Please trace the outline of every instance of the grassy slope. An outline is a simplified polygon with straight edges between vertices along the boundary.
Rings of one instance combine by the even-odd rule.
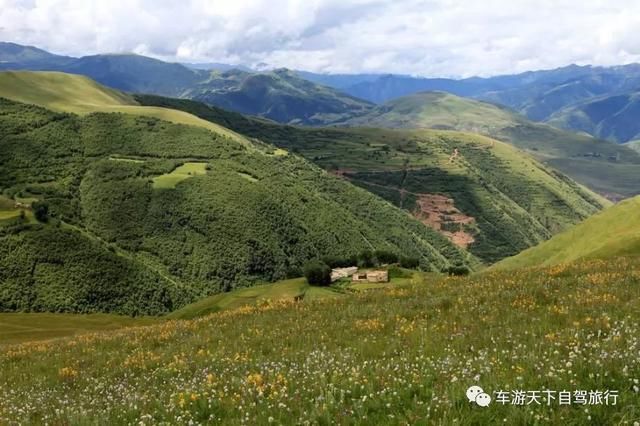
[[[638,306],[640,302],[640,264],[637,258],[590,262],[544,269],[495,272],[462,279],[426,280],[423,285],[368,292],[334,300],[311,303],[273,302],[219,313],[192,321],[173,321],[153,326],[86,335],[52,342],[17,345],[0,350],[0,423],[105,424],[167,423],[274,424],[506,424],[547,424],[569,426],[589,424],[633,424],[640,416],[637,400],[640,376]],[[545,399],[526,407],[496,402],[494,392],[515,389],[531,391],[618,390],[617,405],[575,405],[547,407]],[[495,400],[488,408],[480,408],[467,402],[464,391],[471,385],[481,385]]]
[[[359,292],[377,289],[390,289],[395,287],[416,284],[429,275],[415,271],[403,270],[404,274],[400,277],[392,277],[390,283],[341,283],[332,287],[317,287],[308,285],[305,278],[295,278],[268,284],[263,284],[219,294],[204,298],[161,317],[133,317],[105,314],[88,314],[16,313],[0,313],[0,345],[31,342],[74,336],[94,332],[114,330],[122,328],[156,324],[168,320],[188,320],[223,311],[246,307],[258,306],[277,301],[298,301],[307,303],[313,301],[347,297]],[[440,278],[440,274],[431,274],[430,278]]]
[[[421,194],[444,194],[454,199],[456,207],[477,221],[470,231],[476,240],[469,248],[471,252],[490,262],[514,254],[587,217],[608,202],[558,173],[542,165],[511,146],[485,137],[458,132],[430,130],[408,131],[373,129],[309,129],[278,125],[248,118],[190,101],[141,96],[137,98],[141,103],[181,109],[231,128],[238,132],[299,153],[326,169],[336,172],[408,211],[414,212]],[[461,155],[452,162],[450,158],[456,147]]]
[[[640,155],[627,148],[620,145],[565,131],[543,124],[534,123],[521,116],[506,109],[487,103],[463,98],[440,92],[427,92],[400,98],[376,108],[373,112],[346,122],[347,125],[367,125],[394,128],[437,128],[470,131],[490,136],[510,143],[584,184],[612,199],[624,198],[638,194],[640,185]]]
[[[319,125],[340,120],[350,116],[364,113],[372,108],[373,104],[350,96],[329,87],[319,85],[303,79],[293,72],[283,69],[265,73],[251,73],[235,70],[223,73],[212,73],[209,79],[190,89],[182,96],[230,110],[271,119],[282,123]]]
[[[0,96],[14,101],[41,106],[59,112],[69,112],[79,114],[87,114],[97,112],[119,112],[136,115],[153,117],[179,124],[193,125],[235,138],[239,141],[243,140],[226,128],[198,118],[190,114],[179,111],[163,108],[140,106],[132,96],[103,86],[88,78],[78,75],[55,72],[8,71],[0,73]]]
[[[0,281],[5,291],[0,292],[0,309],[69,312],[105,311],[132,314],[155,314],[167,312],[203,296],[223,290],[300,275],[300,269],[308,259],[330,255],[348,256],[366,249],[384,249],[419,257],[424,267],[438,270],[454,263],[478,262],[438,234],[376,197],[326,173],[297,156],[244,139],[242,144],[221,134],[202,129],[134,115],[96,113],[83,116],[56,113],[37,107],[0,99],[1,189],[8,198],[36,198],[48,201],[52,218],[48,225],[34,227],[24,223],[1,229]],[[153,189],[153,180],[191,162],[208,163],[206,172],[182,181],[171,189]]]
[[[609,258],[626,255],[640,255],[640,218],[637,213],[640,208],[640,196],[622,202],[588,219],[563,233],[559,234],[548,241],[525,251],[511,258],[507,258],[495,265],[493,269],[510,269],[535,266],[546,266],[569,262],[584,258]]]
[[[39,341],[90,333],[113,330],[129,327],[134,327],[154,324],[159,322],[158,318],[150,317],[144,317],[134,318],[116,315],[100,314],[83,315],[73,314],[27,313],[1,313],[0,318],[0,344],[11,344],[15,343]]]

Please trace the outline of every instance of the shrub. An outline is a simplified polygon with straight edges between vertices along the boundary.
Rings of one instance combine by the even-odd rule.
[[[346,258],[334,256],[327,256],[321,259],[326,264],[331,268],[342,268],[346,267],[355,266],[358,264],[357,257],[354,256]]]
[[[465,276],[469,274],[470,272],[469,268],[465,266],[457,265],[453,266],[450,266],[446,271],[449,275],[454,276]]]
[[[360,253],[358,257],[358,266],[367,268],[368,267],[372,267],[376,266],[377,263],[375,258],[372,252],[368,250],[365,250]]]
[[[307,263],[304,268],[304,275],[307,280],[308,284],[316,286],[328,286],[331,282],[331,268],[325,263],[321,261],[315,260]]]
[[[397,263],[399,259],[398,255],[392,252],[388,251],[379,250],[374,252],[374,256],[378,261],[379,262],[383,264],[390,264]]]
[[[47,223],[49,216],[49,208],[48,203],[44,202],[37,201],[32,204],[32,208],[34,213],[35,218],[40,222]]]
[[[420,263],[419,259],[417,258],[403,256],[401,257],[400,258],[400,266],[403,268],[412,269],[416,269],[419,267]]]
[[[408,271],[397,266],[392,266],[388,268],[389,278],[409,278],[413,275],[412,272]]]

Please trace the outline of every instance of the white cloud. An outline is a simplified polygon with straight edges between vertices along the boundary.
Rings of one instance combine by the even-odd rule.
[[[34,45],[62,54],[78,55],[111,52],[134,52],[171,60],[198,62],[261,63],[292,68],[332,72],[387,72],[435,76],[457,76],[486,75],[519,72],[531,69],[552,68],[572,63],[609,65],[640,61],[640,40],[634,33],[640,25],[640,2],[609,0],[487,0],[481,1],[421,0],[183,0],[179,2],[162,0],[0,0],[0,39]]]

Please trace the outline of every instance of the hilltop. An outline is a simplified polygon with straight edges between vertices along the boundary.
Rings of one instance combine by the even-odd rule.
[[[548,266],[575,261],[581,259],[608,259],[620,256],[635,256],[640,254],[640,219],[637,213],[640,208],[640,196],[619,203],[613,206],[539,245],[498,263],[492,268],[497,270],[529,267]]]
[[[393,128],[428,128],[457,130],[478,133],[509,143],[527,152],[539,160],[544,162],[611,199],[617,200],[638,194],[640,185],[640,155],[627,147],[588,136],[560,130],[549,125],[532,122],[523,116],[503,107],[489,103],[460,97],[442,92],[424,92],[396,99],[377,107],[369,113],[340,123],[349,126],[367,126]]]
[[[283,69],[263,73],[232,69],[222,72],[216,70],[198,69],[175,63],[169,63],[135,54],[108,54],[71,58],[57,56],[41,50],[24,46],[6,44],[0,46],[0,70],[55,71],[83,75],[111,88],[131,93],[143,93],[194,99],[234,111],[263,117],[285,123],[317,125],[344,119],[348,116],[365,112],[372,107],[371,103],[343,93],[333,88],[310,82],[299,77],[297,73]]]
[[[227,129],[184,112],[165,108],[141,106],[132,96],[103,86],[84,76],[55,72],[8,71],[0,73],[0,97],[18,102],[40,106],[58,112],[68,112],[84,115],[97,112],[117,112],[149,117],[153,117],[178,124],[192,125],[241,140]]]
[[[201,127],[174,123],[147,116],[147,108],[129,104],[132,98],[89,83],[85,77],[28,73],[29,85],[0,85],[0,95],[29,96],[60,108],[82,109],[83,115],[63,113],[4,99],[0,100],[0,156],[2,197],[0,223],[0,311],[114,312],[132,315],[165,313],[209,294],[300,275],[305,261],[328,256],[348,257],[366,250],[385,250],[417,258],[424,269],[440,270],[455,264],[475,268],[480,262],[437,232],[370,193],[323,171],[295,154],[244,137],[209,121]],[[38,203],[48,206],[47,223],[35,222],[32,212]],[[183,112],[160,108],[165,113],[193,117]],[[79,89],[86,98],[75,95]]]
[[[333,174],[370,191],[407,211],[427,225],[439,231],[486,262],[491,263],[529,247],[574,224],[606,206],[608,202],[565,176],[543,165],[508,144],[478,135],[442,130],[406,130],[339,128],[303,128],[280,125],[246,117],[191,101],[147,96],[135,96],[141,104],[179,109],[232,129],[237,132],[300,154]]]

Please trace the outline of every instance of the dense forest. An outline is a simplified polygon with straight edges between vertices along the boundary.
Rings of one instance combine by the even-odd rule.
[[[561,173],[542,164],[518,149],[504,143],[481,136],[458,132],[431,130],[395,130],[375,129],[307,128],[283,125],[244,116],[189,100],[180,100],[147,95],[137,95],[136,100],[144,105],[161,106],[185,111],[243,134],[298,153],[327,170],[341,176],[421,218],[419,202],[421,197],[437,194],[450,198],[461,213],[475,220],[463,226],[450,222],[446,211],[430,213],[441,215],[443,229],[465,231],[474,241],[466,248],[473,254],[489,264],[517,253],[540,242],[586,218],[608,204],[605,200]]]
[[[453,265],[476,266],[477,260],[439,234],[388,203],[342,179],[334,177],[300,157],[257,141],[247,144],[204,129],[118,113],[98,113],[84,116],[56,113],[37,107],[0,99],[0,186],[4,200],[28,200],[45,208],[36,224],[30,216],[0,225],[0,310],[79,312],[108,311],[130,314],[156,314],[171,310],[204,295],[261,282],[302,275],[303,265],[310,260],[331,257],[347,258],[365,250],[383,250],[418,259],[424,270],[443,270]]]

